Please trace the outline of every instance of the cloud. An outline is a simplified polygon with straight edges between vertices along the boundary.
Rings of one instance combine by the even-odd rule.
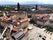
[[[0,3],[4,4],[5,3],[9,3],[7,2],[12,3],[17,3],[18,2],[22,4],[23,3],[36,3],[40,4],[38,3],[47,4],[53,4],[53,0],[0,0]]]
[[[40,2],[44,4],[53,4],[53,0],[37,0]]]
[[[1,1],[5,1],[9,2],[7,1],[18,2],[27,2],[28,1],[28,2],[32,1],[33,2],[38,0],[1,0],[0,1],[1,3]]]

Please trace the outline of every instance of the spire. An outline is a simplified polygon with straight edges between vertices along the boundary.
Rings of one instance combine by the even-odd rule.
[[[38,5],[36,3],[36,10],[38,10]]]
[[[20,5],[21,4],[17,3],[17,8],[18,12],[20,9]]]

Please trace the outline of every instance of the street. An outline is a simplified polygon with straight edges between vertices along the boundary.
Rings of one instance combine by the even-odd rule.
[[[53,40],[53,32],[51,36],[51,31],[50,33],[46,31],[45,30],[44,32],[45,28],[42,29],[37,27],[32,24],[29,25],[33,27],[33,29],[31,30],[29,30],[28,34],[26,34],[25,38],[24,36],[22,40],[44,40],[45,39],[46,40]],[[38,36],[41,35],[41,37]],[[46,34],[46,32],[47,32],[47,33]],[[44,39],[43,39],[43,38],[44,38]]]

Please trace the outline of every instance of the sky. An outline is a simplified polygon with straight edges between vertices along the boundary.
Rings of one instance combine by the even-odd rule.
[[[0,4],[17,4],[19,2],[21,4],[53,4],[53,0],[0,0]]]

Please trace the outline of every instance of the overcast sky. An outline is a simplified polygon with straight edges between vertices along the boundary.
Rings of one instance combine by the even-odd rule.
[[[18,2],[22,4],[23,2],[23,4],[32,3],[30,4],[36,3],[41,4],[39,3],[44,4],[53,4],[53,0],[0,0],[0,4],[11,4],[9,3],[16,4]]]

